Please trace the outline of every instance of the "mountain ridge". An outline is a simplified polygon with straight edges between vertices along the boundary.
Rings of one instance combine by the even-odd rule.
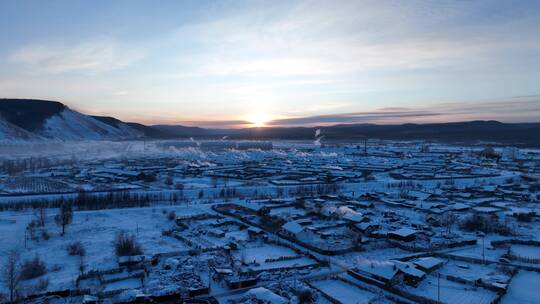
[[[133,139],[143,137],[143,133],[127,125],[120,121],[114,127],[110,124],[102,121],[93,117],[73,110],[60,102],[36,99],[0,99],[0,139],[4,141],[33,141],[50,140],[71,141],[94,140],[114,140]]]
[[[149,126],[134,122],[124,122],[114,117],[89,115],[77,112],[60,102],[36,99],[0,99],[0,141],[58,140],[65,141],[96,140],[127,140],[144,138],[149,139],[185,139],[193,137],[200,139],[220,139],[225,136],[230,139],[239,140],[313,140],[316,130],[320,130],[327,140],[362,140],[366,138],[397,140],[428,140],[446,142],[472,142],[487,141],[505,144],[516,144],[540,147],[540,123],[504,123],[494,120],[420,124],[414,123],[383,125],[365,123],[355,124],[338,124],[330,126],[269,127],[234,129],[215,129],[177,125],[155,125]]]

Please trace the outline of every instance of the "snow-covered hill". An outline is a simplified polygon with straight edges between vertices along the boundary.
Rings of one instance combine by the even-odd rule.
[[[8,122],[1,117],[0,118],[0,142],[16,142],[33,140],[37,140],[41,139],[37,136],[19,127]]]
[[[91,117],[72,110],[66,107],[63,111],[48,118],[40,129],[35,132],[44,138],[73,141],[74,140],[113,140],[130,139],[142,137],[142,133],[123,123],[119,124],[117,128]]]
[[[87,115],[75,111],[57,102],[40,100],[32,100],[0,99],[0,142],[38,141],[54,140],[67,141],[96,140],[121,140],[139,138],[145,136],[142,132],[117,119],[114,125]]]

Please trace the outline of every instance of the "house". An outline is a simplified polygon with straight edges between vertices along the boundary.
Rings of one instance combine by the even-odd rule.
[[[354,200],[350,200],[345,203],[347,203],[365,209],[370,208],[374,206],[373,202],[364,200],[360,201]]]
[[[427,273],[431,272],[444,265],[444,260],[439,259],[434,257],[423,257],[417,259],[412,262],[417,268]]]
[[[470,209],[470,206],[466,204],[457,202],[459,203],[457,203],[454,204],[449,206],[450,211],[451,210],[458,211],[465,211]]]
[[[120,267],[128,266],[132,266],[140,264],[144,262],[145,258],[145,256],[143,255],[137,255],[133,256],[122,256],[118,257],[118,263]]]
[[[282,232],[287,236],[292,237],[304,242],[309,242],[316,237],[315,229],[307,225],[311,222],[304,223],[300,220],[297,221],[293,221],[285,223],[282,227]]]
[[[365,234],[369,234],[374,231],[379,229],[380,227],[380,225],[376,223],[370,222],[364,222],[356,224],[355,223],[354,227],[361,232]]]
[[[426,200],[432,196],[432,194],[426,192],[413,190],[408,192],[405,195],[406,198],[414,200]]]
[[[225,280],[227,284],[227,286],[231,289],[237,289],[256,285],[258,281],[258,277],[244,277],[230,276]]]
[[[352,276],[361,280],[366,279],[381,283],[385,285],[392,285],[401,281],[401,277],[399,276],[398,269],[395,264],[389,261],[385,262],[374,261],[367,263],[363,263],[358,266],[350,271],[348,272]]]
[[[389,232],[388,232],[387,236],[390,238],[401,241],[408,242],[415,240],[417,235],[418,231],[410,228],[404,227],[406,228],[400,228],[400,229]]]
[[[399,272],[403,274],[403,281],[407,284],[413,286],[417,286],[419,282],[425,278],[426,277],[426,273],[422,271],[417,268],[413,264],[404,262],[397,261],[393,261],[398,269]]]
[[[259,287],[251,289],[247,292],[246,293],[246,297],[247,297],[258,302],[264,303],[277,304],[285,304],[290,302],[287,299],[280,296],[264,287]]]
[[[260,236],[264,236],[266,233],[262,230],[258,228],[254,227],[249,227],[247,231],[249,236],[250,240],[253,240]]]

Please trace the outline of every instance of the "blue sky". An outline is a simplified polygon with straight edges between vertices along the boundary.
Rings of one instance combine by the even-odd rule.
[[[450,121],[481,119],[495,119],[503,121],[540,121],[540,1],[184,1],[0,1],[0,96],[5,97],[36,98],[59,100],[84,113],[114,116],[124,120],[148,123],[180,123],[192,125],[227,127],[244,125],[245,121],[260,125],[299,125],[367,122],[386,123]]]

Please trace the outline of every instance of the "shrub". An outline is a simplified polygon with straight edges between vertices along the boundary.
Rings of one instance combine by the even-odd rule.
[[[86,252],[85,248],[84,247],[80,241],[76,241],[68,245],[67,250],[69,255],[74,256],[85,256]]]
[[[313,293],[308,289],[304,289],[300,291],[297,296],[298,298],[298,303],[313,303],[315,299]]]
[[[131,235],[124,232],[119,232],[116,237],[114,243],[115,252],[117,256],[131,256],[143,254],[142,253],[141,247],[136,240],[134,235]]]
[[[516,217],[519,222],[532,222],[534,215],[533,213],[518,213]]]
[[[42,237],[44,240],[48,240],[50,239],[50,235],[47,230],[42,230],[42,234],[41,232]]]
[[[472,232],[476,231],[480,231],[486,233],[496,233],[507,236],[514,233],[511,228],[507,223],[499,221],[495,215],[490,217],[481,215],[474,214],[463,220],[461,224],[461,229]]]
[[[25,261],[21,266],[20,277],[23,280],[27,280],[39,277],[45,274],[46,274],[47,271],[45,263],[36,255],[33,259]]]

